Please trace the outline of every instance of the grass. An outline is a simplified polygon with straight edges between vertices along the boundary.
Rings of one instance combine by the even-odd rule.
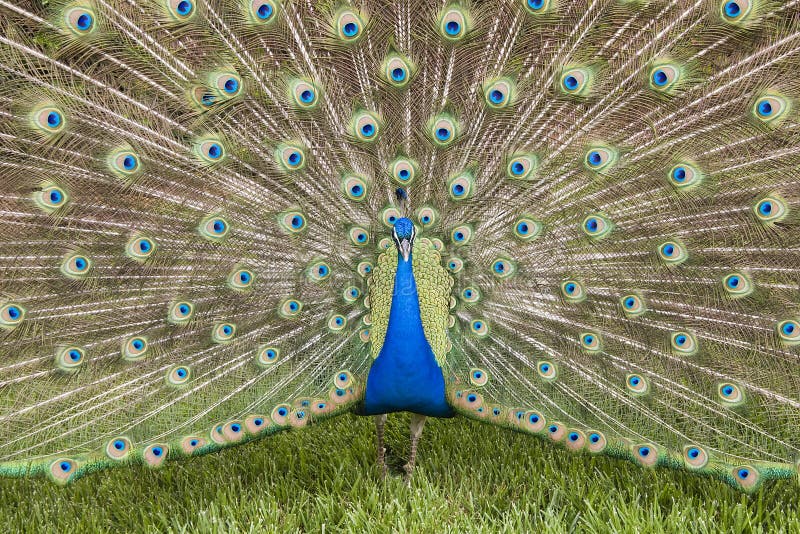
[[[426,532],[608,532],[800,532],[800,486],[795,480],[766,484],[756,495],[746,496],[717,481],[666,470],[646,470],[623,461],[572,454],[538,439],[462,419],[428,421],[420,445],[418,467],[410,489],[404,485],[400,472],[408,450],[408,416],[390,416],[387,432],[391,476],[383,483],[374,465],[374,430],[371,419],[352,416],[336,418],[302,431],[283,433],[264,440],[189,461],[177,462],[155,471],[142,467],[110,470],[84,478],[63,489],[46,480],[0,480],[0,532],[57,532],[126,531],[160,532]]]

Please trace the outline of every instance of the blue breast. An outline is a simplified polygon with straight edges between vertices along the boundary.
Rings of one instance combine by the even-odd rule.
[[[413,274],[411,258],[407,261],[399,254],[388,327],[383,346],[368,375],[363,412],[367,415],[404,411],[436,417],[449,417],[455,414],[446,402],[444,380],[441,369],[424,334],[420,313],[416,283]]]

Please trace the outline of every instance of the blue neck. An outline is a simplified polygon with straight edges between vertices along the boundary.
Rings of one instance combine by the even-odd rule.
[[[381,351],[371,367],[368,378],[364,406],[366,414],[376,414],[400,411],[408,411],[424,415],[447,417],[453,414],[445,399],[444,382],[441,369],[424,334],[420,312],[417,288],[413,273],[411,255],[407,261],[399,254],[387,332]]]

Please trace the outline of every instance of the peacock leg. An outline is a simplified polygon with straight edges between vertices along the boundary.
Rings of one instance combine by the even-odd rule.
[[[377,463],[381,470],[381,474],[382,478],[385,478],[387,473],[387,468],[385,462],[385,454],[386,450],[384,446],[384,429],[387,418],[387,414],[375,415],[377,439]]]
[[[405,477],[406,483],[410,483],[411,476],[414,470],[417,447],[419,439],[422,433],[426,417],[418,414],[412,414],[410,426],[411,442],[411,449],[409,461],[404,467],[406,473]]]

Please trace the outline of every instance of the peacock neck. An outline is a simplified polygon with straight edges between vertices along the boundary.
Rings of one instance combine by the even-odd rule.
[[[404,411],[439,417],[448,417],[453,414],[446,402],[442,372],[424,332],[420,311],[418,293],[413,271],[413,251],[407,260],[399,253],[393,290],[388,327],[383,346],[369,373],[365,398],[365,410],[371,414]]]

